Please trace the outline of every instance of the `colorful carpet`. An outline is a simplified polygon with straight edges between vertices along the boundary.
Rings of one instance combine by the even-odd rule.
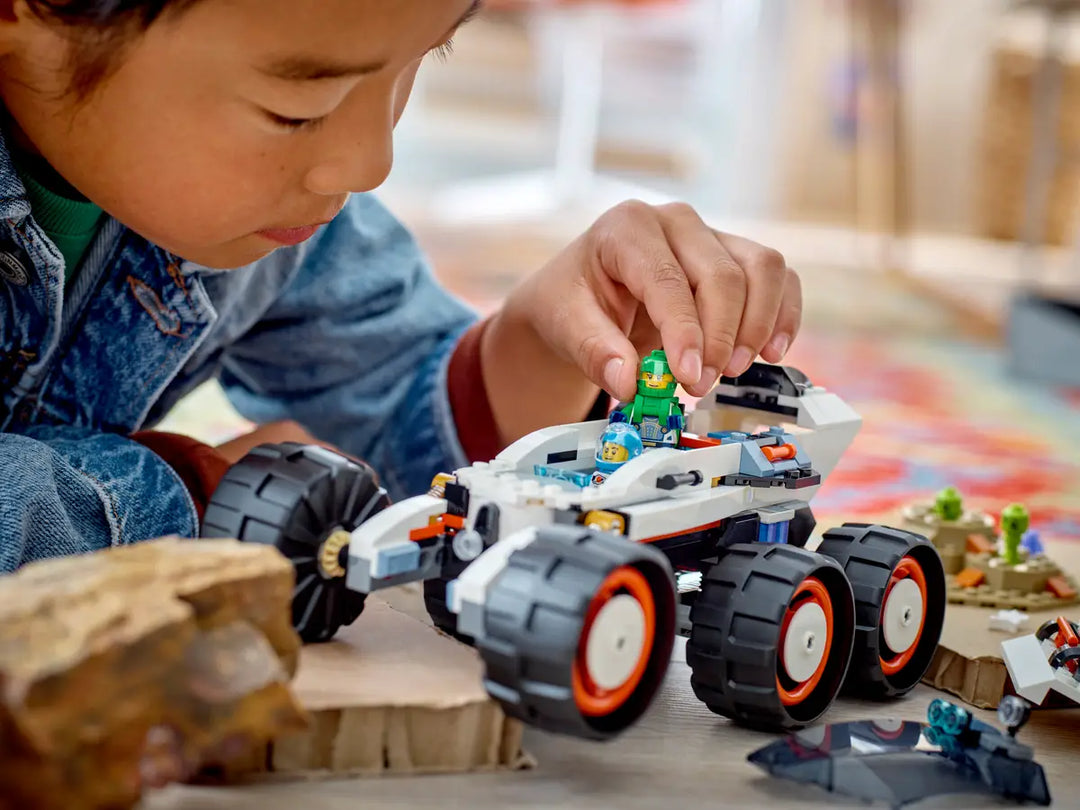
[[[990,347],[942,341],[889,340],[809,332],[801,336],[787,361],[806,372],[814,382],[838,393],[864,417],[863,429],[813,502],[821,524],[848,520],[884,520],[894,516],[906,503],[931,499],[943,486],[956,486],[965,499],[965,506],[998,514],[1007,503],[1021,502],[1029,509],[1032,527],[1047,537],[1080,539],[1080,454],[1074,437],[1080,435],[1080,414],[1075,393],[1021,384],[1006,371],[1000,352]]]

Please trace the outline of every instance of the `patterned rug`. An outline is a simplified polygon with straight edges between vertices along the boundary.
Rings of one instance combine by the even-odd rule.
[[[1080,454],[1073,438],[1080,435],[1080,414],[1075,393],[1022,384],[1008,373],[999,349],[959,342],[859,338],[811,330],[801,336],[789,359],[816,383],[837,392],[864,417],[863,429],[813,502],[820,523],[893,518],[906,503],[930,499],[939,489],[952,484],[963,494],[966,507],[986,510],[996,516],[1010,502],[1022,502],[1030,511],[1032,527],[1047,537],[1080,539]]]

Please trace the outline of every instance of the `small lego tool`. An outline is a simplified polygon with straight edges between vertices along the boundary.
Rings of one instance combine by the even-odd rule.
[[[628,461],[641,455],[644,450],[644,444],[636,428],[629,424],[617,422],[610,425],[598,440],[595,458],[596,469],[591,478],[591,482],[595,487],[602,483],[616,470]]]
[[[637,386],[637,393],[632,401],[622,405],[609,416],[613,423],[627,422],[638,429],[644,446],[678,446],[685,423],[683,406],[675,394],[676,382],[663,350],[655,350],[642,360]]]

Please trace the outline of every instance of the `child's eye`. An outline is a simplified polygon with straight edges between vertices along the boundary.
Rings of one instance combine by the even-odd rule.
[[[325,121],[325,116],[313,118],[293,118],[279,115],[269,111],[264,111],[268,118],[276,125],[290,131],[296,131],[315,128]]]

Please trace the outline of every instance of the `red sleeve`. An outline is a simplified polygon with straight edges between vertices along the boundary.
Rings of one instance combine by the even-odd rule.
[[[491,319],[486,318],[473,325],[461,338],[451,358],[448,373],[449,400],[461,443],[470,462],[491,460],[503,449],[484,381],[480,352],[481,339]],[[585,420],[606,418],[610,407],[610,397],[602,390],[587,415],[582,415]]]
[[[169,464],[184,483],[194,502],[201,523],[210,498],[231,464],[216,448],[187,436],[157,431],[142,431],[131,435],[131,439],[145,446]]]

